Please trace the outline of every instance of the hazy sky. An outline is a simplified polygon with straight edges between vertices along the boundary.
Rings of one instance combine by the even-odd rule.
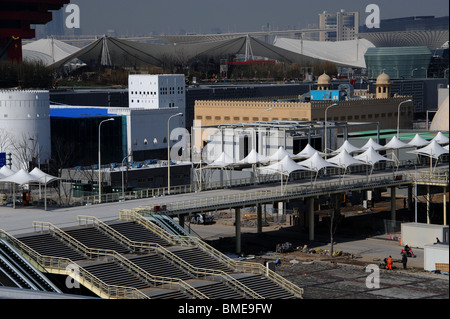
[[[119,34],[137,35],[144,34],[176,34],[182,31],[189,33],[197,33],[255,31],[259,31],[269,23],[273,29],[304,28],[318,23],[318,14],[324,11],[336,12],[342,9],[349,11],[359,11],[361,16],[360,22],[364,24],[367,14],[364,9],[370,4],[376,4],[380,7],[381,19],[421,15],[448,16],[449,4],[448,0],[371,0],[367,1],[353,0],[341,0],[337,1],[327,0],[213,0],[71,0],[71,2],[79,5],[81,13],[81,25],[84,34],[105,34],[107,30],[113,29]]]

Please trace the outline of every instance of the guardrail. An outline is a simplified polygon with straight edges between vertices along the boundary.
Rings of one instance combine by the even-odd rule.
[[[133,273],[135,273],[149,285],[155,287],[163,285],[167,286],[173,289],[186,291],[189,294],[195,298],[204,299],[208,299],[208,297],[187,283],[180,279],[152,275],[147,272],[120,254],[115,251],[111,250],[91,248],[86,246],[65,232],[50,223],[44,222],[33,222],[33,226],[35,230],[40,228],[42,233],[43,232],[47,231],[57,238],[76,248],[91,259],[108,258],[112,261],[117,263],[122,267]],[[80,220],[84,220],[82,216]]]
[[[254,299],[263,299],[263,297],[244,285],[228,274],[222,271],[218,270],[195,267],[186,262],[162,246],[156,243],[152,243],[131,241],[131,240],[104,223],[95,217],[85,216],[79,216],[78,218],[80,222],[86,225],[90,224],[118,240],[124,244],[135,252],[140,252],[151,251],[157,253],[189,273],[194,274],[198,277],[219,279],[223,282],[226,282],[236,290],[241,292],[244,296],[248,296]],[[186,242],[183,237],[179,240],[179,236],[168,234],[164,237],[174,237],[171,241],[175,243],[178,241],[184,246]],[[127,220],[136,221],[136,219],[131,217],[133,215],[126,215],[124,212],[123,216],[121,213],[121,220]],[[166,231],[161,229],[160,234]],[[191,243],[191,246],[195,247],[196,246]],[[144,222],[146,226],[149,223]],[[156,228],[160,228],[157,225]],[[152,227],[153,230],[156,227]],[[143,218],[139,215],[140,218]]]
[[[261,264],[248,262],[238,261],[233,260],[205,242],[197,238],[190,236],[176,236],[167,233],[168,236],[172,236],[180,239],[180,241],[189,243],[193,246],[197,247],[208,254],[215,259],[221,262],[234,271],[239,272],[257,274],[267,276],[280,286],[290,291],[299,298],[302,298],[304,290],[284,278],[271,270],[268,269]],[[138,222],[145,226],[151,223],[141,215],[142,211],[121,210],[120,213],[120,220],[130,220]],[[165,229],[160,231],[165,232]]]
[[[242,205],[253,205],[256,203],[261,203],[307,197],[317,196],[341,192],[345,192],[346,190],[365,189],[394,186],[412,182],[410,175],[402,175],[402,179],[397,175],[393,176],[389,174],[390,176],[374,177],[369,180],[368,178],[363,178],[341,181],[329,182],[324,185],[317,185],[313,186],[305,184],[287,187],[275,187],[268,189],[251,192],[240,192],[236,194],[232,194],[195,199],[166,203],[165,206],[167,214],[171,215],[192,211],[205,211],[218,209],[226,207],[236,207]],[[145,211],[144,207],[139,208]]]
[[[0,237],[17,249],[22,252],[24,257],[39,269],[53,273],[65,275],[69,276],[101,297],[109,299],[148,299],[150,298],[136,288],[108,285],[81,267],[77,267],[78,272],[74,272],[72,266],[77,264],[71,260],[66,258],[49,256],[44,256],[38,253],[3,230],[0,230]]]

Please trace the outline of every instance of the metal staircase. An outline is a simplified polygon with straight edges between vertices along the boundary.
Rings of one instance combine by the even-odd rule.
[[[303,290],[292,284],[280,276],[270,272],[261,265],[253,263],[237,263],[200,240],[191,236],[181,236],[172,234],[137,214],[121,213],[120,220],[104,223],[94,217],[78,216],[79,226],[60,229],[49,223],[34,222],[35,233],[14,238],[0,231],[0,238],[6,238],[16,246],[28,258],[49,272],[57,274],[69,275],[102,298],[133,298],[172,299],[177,298],[190,299],[250,299],[273,298],[301,298]],[[68,273],[67,266],[75,263],[79,269],[79,274]]]

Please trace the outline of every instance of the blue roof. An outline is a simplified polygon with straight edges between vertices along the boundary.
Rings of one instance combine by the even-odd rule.
[[[50,116],[52,117],[65,118],[74,118],[97,117],[103,117],[115,115],[116,114],[110,114],[108,113],[108,109],[92,108],[51,108],[50,111]]]

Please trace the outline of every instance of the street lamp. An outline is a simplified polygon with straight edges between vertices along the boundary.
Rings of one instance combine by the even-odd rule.
[[[324,150],[325,156],[327,153],[327,115],[328,111],[330,108],[338,105],[339,104],[335,103],[326,108],[325,112],[325,116],[324,133],[324,139],[325,143]]]
[[[183,113],[177,113],[177,114],[170,116],[168,120],[168,126],[167,124],[168,130],[167,140],[168,144],[167,148],[168,168],[168,193],[170,196],[170,187],[171,189],[170,180],[170,120],[175,117],[179,116],[183,116]]]
[[[401,105],[405,103],[412,102],[412,100],[410,99],[405,101],[404,101],[399,104],[398,109],[397,127],[397,138],[399,138],[400,122],[400,111]]]
[[[114,118],[111,118],[100,122],[99,126],[98,139],[99,137],[98,146],[98,169],[99,169],[98,174],[98,178],[99,196],[99,203],[101,203],[101,195],[102,187],[101,168],[101,125],[106,122],[110,121],[114,121]]]
[[[123,199],[125,202],[124,186],[124,176],[123,171],[124,161],[130,157],[132,157],[132,154],[131,154],[127,155],[127,156],[123,158],[121,167],[122,183],[122,193]],[[127,165],[127,170],[128,168],[128,163]]]

